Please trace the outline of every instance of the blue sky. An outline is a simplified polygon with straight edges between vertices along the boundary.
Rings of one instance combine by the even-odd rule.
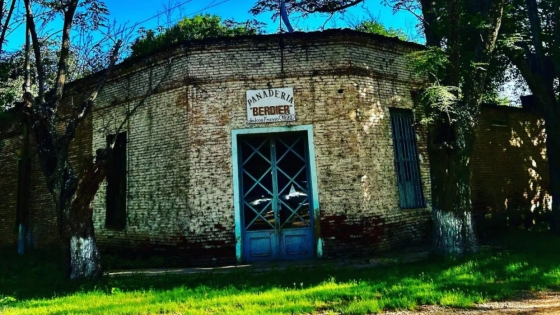
[[[246,0],[182,0],[177,4],[186,3],[175,10],[176,14],[180,10],[183,15],[191,16],[197,13],[208,13],[218,15],[225,19],[232,19],[240,21],[246,20],[253,17],[248,12],[254,3],[254,1]],[[175,6],[177,2],[165,0],[159,1],[135,0],[127,0],[115,1],[106,1],[106,3],[113,17],[122,22],[126,21],[137,22],[142,21],[160,12],[164,11],[165,6]],[[407,12],[401,12],[395,15],[392,12],[392,8],[380,4],[381,0],[365,0],[365,7],[385,25],[395,28],[401,28],[405,29],[414,24],[416,21],[413,15]],[[292,25],[303,30],[313,30],[325,23],[326,17],[322,16],[313,16],[306,19],[298,19],[297,16],[293,16]],[[278,23],[273,22],[268,14],[257,16],[257,19],[268,24],[268,32],[274,32],[277,28]],[[361,6],[357,6],[349,11],[348,15],[358,18],[364,15],[366,10]],[[343,27],[346,25],[338,19],[331,19],[326,27]],[[147,26],[156,25],[157,18],[143,24]]]
[[[110,12],[110,20],[120,24],[125,24],[129,27],[138,23],[143,22],[137,27],[154,28],[165,23],[168,18],[175,22],[183,16],[192,16],[196,14],[205,13],[217,15],[225,19],[233,19],[237,21],[244,21],[254,18],[266,24],[266,32],[271,33],[276,32],[278,28],[278,20],[272,22],[270,14],[263,14],[256,17],[252,16],[248,13],[254,2],[250,0],[106,0],[105,2]],[[381,0],[365,0],[364,5],[350,9],[345,16],[346,20],[358,20],[368,16],[368,12],[387,27],[404,29],[413,38],[417,36],[414,26],[417,21],[411,13],[405,12],[393,13],[391,8],[380,4]],[[317,30],[327,21],[327,17],[318,15],[302,18],[295,15],[290,15],[292,25],[296,30],[309,31]],[[23,42],[23,30],[17,30],[11,37],[6,49],[11,50],[18,49]],[[349,26],[339,15],[331,19],[326,23],[325,28],[343,28]],[[165,13],[153,18],[151,18],[160,13],[171,7],[176,7],[172,12],[172,16],[168,17]]]

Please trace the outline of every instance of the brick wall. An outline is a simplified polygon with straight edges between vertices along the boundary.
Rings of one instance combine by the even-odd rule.
[[[21,136],[18,131],[18,135],[13,135],[9,138],[0,139],[2,148],[0,150],[0,186],[2,189],[2,194],[0,194],[0,247],[11,247],[16,248],[18,235],[17,224],[17,215],[16,211],[17,207],[17,185],[18,163],[18,152],[20,148]]]
[[[54,206],[51,198],[47,191],[45,181],[40,169],[33,140],[30,145],[31,165],[31,173],[29,187],[30,200],[29,205],[28,227],[25,236],[25,243],[27,248],[51,247],[57,244],[58,240],[58,231],[56,227],[56,217],[54,211]],[[2,140],[5,146],[0,154],[0,188],[3,192],[0,197],[0,248],[17,248],[18,232],[17,224],[18,172],[18,167],[19,155],[22,148],[23,142],[21,134]]]
[[[548,191],[549,187],[549,174],[546,153],[546,137],[543,119],[528,109],[499,106],[483,106],[481,119],[479,123],[475,148],[472,159],[473,171],[473,204],[475,215],[479,224],[479,232],[484,236],[507,226],[524,226],[528,227],[538,222],[545,222],[550,208],[551,198]]]
[[[235,262],[235,235],[231,135],[234,129],[283,126],[287,123],[247,124],[245,90],[273,87],[294,87],[297,121],[287,125],[313,125],[320,208],[319,234],[323,241],[324,256],[361,255],[425,239],[429,229],[429,208],[402,210],[398,205],[389,113],[389,108],[412,108],[410,92],[417,85],[405,65],[403,54],[416,50],[417,46],[373,36],[337,31],[284,37],[284,50],[279,49],[278,35],[228,41],[205,41],[159,54],[148,62],[139,61],[122,69],[100,97],[93,119],[94,128],[93,147],[103,146],[107,134],[114,133],[126,112],[141,100],[143,93],[165,77],[159,93],[146,99],[127,125],[128,139],[128,221],[123,230],[105,228],[105,186],[101,189],[95,201],[95,226],[99,244],[105,248],[121,252],[126,249],[146,254],[161,252],[180,256],[183,262],[195,264]],[[421,170],[426,198],[429,205],[430,191],[425,139],[419,137],[419,149],[422,155]]]
[[[29,186],[29,211],[27,231],[24,237],[26,249],[51,248],[59,247],[59,233],[54,203],[53,199],[47,189],[45,178],[40,167],[33,132],[31,132],[30,141],[31,172]],[[23,138],[17,122],[10,126],[11,131],[3,133],[0,129],[0,141],[4,142],[4,146],[0,151],[0,189],[2,193],[0,197],[0,248],[11,248],[15,250],[17,246],[18,231],[16,225],[17,212],[18,162],[23,143]],[[70,146],[69,155],[70,160],[76,171],[81,169],[86,158],[91,157],[92,123],[91,117],[83,122],[77,132],[76,138]]]

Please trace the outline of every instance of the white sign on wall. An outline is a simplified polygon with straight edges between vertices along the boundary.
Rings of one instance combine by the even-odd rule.
[[[293,91],[293,87],[288,88],[277,88],[257,90],[248,90],[246,93],[247,101],[246,105],[247,109],[247,118],[249,123],[263,123],[289,121],[296,121]]]

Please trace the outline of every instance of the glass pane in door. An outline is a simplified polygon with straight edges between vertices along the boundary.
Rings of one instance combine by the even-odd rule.
[[[275,218],[273,206],[272,164],[269,138],[265,136],[244,138],[241,144],[242,170],[242,192],[244,223],[245,230],[251,231],[258,230],[267,230],[275,228]]]
[[[308,183],[307,152],[305,134],[299,133],[290,133],[274,138],[276,169],[277,174],[278,196],[278,215],[280,228],[298,228],[310,226],[309,191]]]

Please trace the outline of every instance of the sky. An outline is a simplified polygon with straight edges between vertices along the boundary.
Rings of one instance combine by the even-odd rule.
[[[168,20],[175,23],[184,16],[191,17],[197,14],[202,14],[206,13],[220,16],[223,19],[232,19],[236,21],[246,21],[254,18],[266,24],[265,33],[273,33],[278,30],[279,20],[273,21],[270,14],[262,14],[255,17],[248,12],[255,2],[251,0],[104,0],[110,12],[109,21],[114,21],[119,25],[125,25],[129,28],[136,27],[143,27],[147,29],[155,28],[159,25],[165,25]],[[414,41],[423,41],[415,31],[416,18],[410,12],[399,12],[393,15],[392,8],[380,4],[381,0],[365,0],[363,5],[356,6],[348,11],[345,15],[345,19],[351,21],[361,20],[371,15],[387,27],[404,29]],[[342,28],[349,26],[339,15],[327,21],[327,16],[316,15],[305,18],[290,14],[291,25],[297,30],[304,31],[314,31],[325,25],[325,28]],[[5,49],[9,51],[16,50],[23,44],[23,26],[12,34]],[[173,8],[170,15],[164,13],[169,8]]]
[[[122,22],[128,21],[133,22],[139,22],[147,19],[165,10],[165,7],[173,7],[179,4],[179,8],[175,9],[175,14],[180,13],[184,16],[192,16],[199,13],[206,13],[218,15],[224,19],[233,19],[237,21],[245,21],[253,17],[248,12],[253,5],[255,1],[247,0],[162,0],[158,1],[138,0],[108,0],[106,3],[111,13],[112,17]],[[368,10],[385,25],[389,27],[406,29],[409,25],[414,25],[415,19],[413,15],[407,12],[403,12],[393,15],[392,8],[380,4],[381,0],[365,0],[365,8]],[[325,23],[326,17],[315,16],[304,19],[295,19],[291,21],[293,26],[302,30],[313,30]],[[264,14],[256,17],[259,20],[267,24],[267,32],[273,32],[277,30],[278,23],[272,21],[269,14]],[[366,10],[361,6],[356,6],[350,10],[349,14],[358,17],[364,14]],[[336,19],[331,19],[326,27],[345,27],[344,23]],[[144,23],[145,27],[152,25],[157,25],[157,18]],[[165,15],[162,15],[161,18],[165,19]]]

